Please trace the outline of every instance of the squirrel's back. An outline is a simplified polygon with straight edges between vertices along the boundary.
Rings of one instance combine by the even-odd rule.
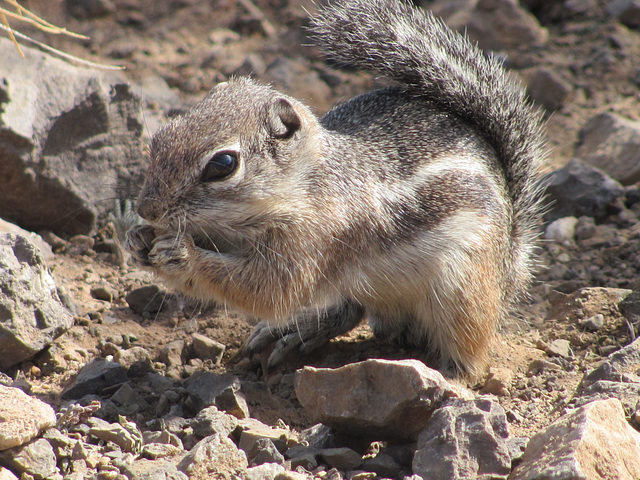
[[[512,302],[523,292],[529,281],[542,193],[538,173],[546,152],[541,114],[528,102],[523,87],[508,74],[496,58],[488,57],[465,37],[452,31],[430,13],[421,11],[397,0],[350,0],[337,3],[323,9],[312,19],[311,32],[314,42],[328,58],[340,66],[359,69],[380,74],[399,83],[408,102],[424,102],[426,115],[435,108],[442,114],[451,114],[474,130],[495,152],[510,200],[511,252],[510,264],[512,285],[509,289]],[[344,127],[345,118],[333,119],[344,115],[339,106],[337,111],[331,112],[323,119],[326,124]],[[420,122],[421,117],[411,119],[413,125]]]

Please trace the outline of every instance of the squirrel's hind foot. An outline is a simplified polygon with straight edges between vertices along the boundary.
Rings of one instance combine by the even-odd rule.
[[[318,349],[334,338],[351,330],[360,323],[366,313],[361,305],[351,301],[347,301],[323,310],[308,310],[302,313],[286,324],[281,326],[262,321],[256,326],[245,343],[243,348],[247,355],[251,355],[264,351],[275,343],[274,347],[267,361],[267,368],[271,368],[283,362],[291,353],[297,351],[301,357]]]

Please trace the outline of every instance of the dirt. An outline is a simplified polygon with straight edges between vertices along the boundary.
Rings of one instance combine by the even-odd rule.
[[[336,80],[326,96],[304,98],[320,115],[338,100],[348,98],[376,85],[376,80],[355,72],[339,73],[323,64],[315,49],[307,47],[302,27],[313,2],[217,0],[209,3],[198,0],[115,0],[115,10],[97,18],[71,17],[64,1],[24,1],[27,6],[54,23],[91,37],[81,42],[32,33],[59,49],[103,63],[126,65],[125,75],[135,82],[159,75],[178,93],[184,107],[202,97],[210,87],[238,69],[250,54],[256,54],[266,66],[281,58],[293,59],[304,74],[314,73]],[[221,366],[190,359],[177,370],[156,361],[153,367],[179,379],[199,369],[236,374],[247,380],[265,380],[282,402],[280,407],[249,398],[252,416],[274,425],[279,418],[294,428],[305,428],[312,423],[291,393],[291,374],[302,365],[335,366],[374,357],[395,358],[420,357],[419,352],[394,350],[374,338],[365,324],[304,359],[292,359],[276,370],[265,374],[258,359],[249,360],[236,357],[252,326],[250,320],[223,309],[187,304],[170,296],[166,308],[156,315],[143,317],[129,309],[124,297],[131,289],[158,282],[144,273],[118,265],[114,254],[68,248],[60,252],[50,264],[57,281],[68,291],[79,309],[76,325],[57,342],[68,353],[63,368],[49,373],[35,360],[19,366],[37,394],[59,405],[58,395],[87,358],[101,354],[105,342],[128,336],[156,357],[165,344],[177,339],[186,339],[196,331],[225,344],[226,350]],[[496,397],[508,412],[512,435],[529,436],[560,416],[574,394],[585,371],[631,339],[628,327],[614,305],[602,311],[608,300],[599,297],[591,300],[605,317],[605,325],[596,332],[588,332],[577,324],[590,310],[583,305],[573,310],[552,290],[556,287],[567,289],[568,279],[577,287],[635,288],[640,265],[629,256],[638,249],[637,216],[625,223],[614,217],[607,220],[618,231],[614,240],[569,245],[541,244],[541,267],[519,317],[502,329],[491,358],[491,370],[506,375],[504,395]],[[549,117],[550,168],[560,166],[572,157],[580,128],[599,111],[610,110],[640,120],[637,108],[639,73],[633,59],[640,58],[640,32],[628,29],[605,14],[605,1],[598,1],[576,17],[542,19],[550,38],[546,47],[510,52],[515,74],[526,80],[534,67],[547,66],[573,85],[568,101]],[[543,349],[556,339],[569,339],[572,350],[568,358],[550,356]],[[91,297],[91,286],[105,283],[117,293],[111,303]],[[466,382],[472,389],[481,390],[485,378]]]

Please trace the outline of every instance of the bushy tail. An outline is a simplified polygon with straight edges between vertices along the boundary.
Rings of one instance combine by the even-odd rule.
[[[545,156],[545,150],[541,116],[527,101],[525,93],[520,84],[509,77],[497,59],[486,57],[480,49],[466,38],[452,31],[432,15],[395,0],[342,0],[320,10],[312,22],[310,32],[315,42],[328,57],[339,65],[358,68],[380,74],[418,90],[440,105],[478,128],[479,133],[493,146],[503,166],[513,206],[513,233],[515,262],[528,271],[534,227],[539,216],[540,188],[536,179],[538,170]]]

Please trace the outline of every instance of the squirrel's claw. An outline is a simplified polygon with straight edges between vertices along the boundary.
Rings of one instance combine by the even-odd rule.
[[[362,306],[351,300],[346,300],[341,303],[323,310],[309,310],[298,316],[283,326],[274,325],[264,321],[258,323],[244,345],[245,352],[250,355],[266,350],[271,345],[275,345],[267,361],[267,367],[270,368],[279,364],[294,351],[298,351],[300,356],[306,355],[325,345],[332,339],[353,329],[364,317],[365,312]]]

